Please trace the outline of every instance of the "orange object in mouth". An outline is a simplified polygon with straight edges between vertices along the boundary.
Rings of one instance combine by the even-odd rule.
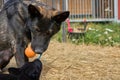
[[[35,56],[37,54],[32,50],[31,45],[31,43],[29,43],[27,48],[25,50],[25,55],[29,58],[31,58]]]

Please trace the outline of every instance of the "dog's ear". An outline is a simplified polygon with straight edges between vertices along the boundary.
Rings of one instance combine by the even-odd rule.
[[[20,68],[12,68],[12,67],[8,69],[8,71],[10,74],[19,75],[20,73]]]
[[[30,4],[28,7],[28,13],[29,13],[31,18],[40,17],[44,16],[40,13],[40,12],[39,8],[37,6]]]
[[[53,21],[54,20],[58,23],[60,23],[66,20],[69,16],[70,12],[68,11],[66,11],[62,12],[61,11],[57,12],[57,14],[53,17]]]

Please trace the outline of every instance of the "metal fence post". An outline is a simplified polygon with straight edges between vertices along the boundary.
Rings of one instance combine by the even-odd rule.
[[[117,22],[118,20],[118,0],[114,0],[114,21]]]
[[[66,42],[66,29],[65,22],[63,22],[62,27],[62,42]],[[62,0],[62,7],[63,11],[66,11],[68,9],[68,5],[66,4],[68,4],[68,0]]]
[[[66,42],[66,33],[65,26],[65,22],[63,22],[62,25],[62,42]]]
[[[95,10],[95,0],[92,0],[91,5],[92,3],[92,15],[94,19],[95,17],[95,13],[96,15]]]

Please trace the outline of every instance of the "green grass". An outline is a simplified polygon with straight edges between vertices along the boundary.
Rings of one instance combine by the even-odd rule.
[[[84,37],[77,39],[73,37],[72,39],[68,39],[67,37],[67,41],[69,41],[76,44],[85,44],[89,45],[89,44],[107,46],[120,46],[120,24],[118,23],[89,23],[87,27],[87,31],[85,37]],[[61,33],[62,31],[59,32],[59,33],[54,36],[54,39],[58,40],[60,43],[62,40],[62,33]],[[72,23],[71,26],[75,28],[77,27],[84,26],[80,23]]]

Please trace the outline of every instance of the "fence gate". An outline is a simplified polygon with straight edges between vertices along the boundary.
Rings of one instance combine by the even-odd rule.
[[[67,6],[66,10],[70,10],[71,14],[70,17],[71,21],[76,21],[74,22],[78,21],[82,21],[83,18],[85,18],[89,21],[110,21],[114,19],[114,0],[65,0],[67,1],[66,6]]]

